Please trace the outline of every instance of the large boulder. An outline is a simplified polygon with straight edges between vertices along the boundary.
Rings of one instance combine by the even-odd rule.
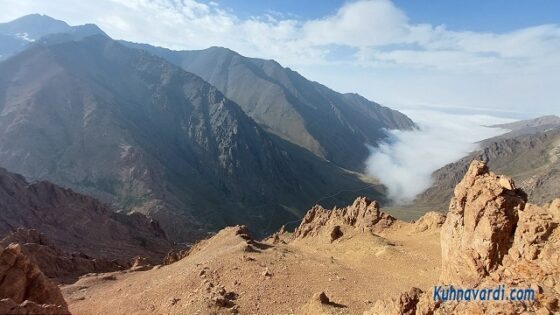
[[[370,310],[363,313],[363,315],[387,315],[391,314],[412,315],[416,314],[417,305],[420,301],[421,294],[423,293],[420,289],[416,288],[412,288],[408,291],[403,293],[397,298],[388,299],[384,300],[378,300]]]
[[[446,220],[446,215],[439,212],[431,211],[425,214],[420,218],[417,221],[413,222],[414,226],[414,232],[434,231],[438,231]]]
[[[0,312],[5,313],[37,313],[35,314],[47,313],[68,314],[67,305],[63,297],[59,288],[48,279],[30,259],[23,254],[19,244],[11,244],[0,252]]]
[[[463,180],[456,186],[454,196],[451,201],[449,211],[441,232],[442,262],[442,270],[440,280],[444,283],[456,285],[473,286],[499,266],[512,245],[514,240],[513,236],[518,219],[518,212],[524,209],[526,201],[526,196],[521,190],[516,189],[512,180],[504,176],[500,176],[490,172],[485,164],[480,161],[474,161],[470,166]]]

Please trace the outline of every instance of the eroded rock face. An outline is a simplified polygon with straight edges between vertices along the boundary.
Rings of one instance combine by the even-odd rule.
[[[48,277],[62,283],[70,283],[74,282],[82,275],[89,273],[101,273],[119,270],[125,268],[114,261],[90,257],[83,253],[78,252],[70,253],[66,253],[53,244],[44,234],[32,229],[19,228],[5,237],[0,242],[0,247],[5,247],[15,242],[20,245],[22,253],[26,256]]]
[[[414,223],[414,228],[415,232],[422,232],[430,230],[435,230],[441,227],[445,221],[446,215],[439,212],[432,211],[428,212],[420,218]]]
[[[441,232],[442,260],[442,271],[440,280],[444,283],[451,283],[457,285],[472,286],[497,268],[513,243],[513,235],[518,219],[518,212],[524,209],[526,200],[525,194],[516,188],[512,180],[504,176],[499,176],[489,171],[486,165],[479,161],[474,161],[469,168],[465,176],[455,189],[455,194],[451,201],[449,211]]]
[[[102,258],[109,261],[116,259],[123,265],[129,262],[131,258],[140,255],[150,257],[153,263],[160,262],[171,247],[171,243],[165,238],[165,234],[157,223],[138,213],[130,215],[114,212],[95,199],[58,186],[48,182],[29,183],[26,179],[19,175],[0,168],[0,238],[14,232],[18,228],[33,229],[42,233],[49,241],[61,250],[67,253],[81,252],[90,257]],[[31,243],[41,244],[42,240],[32,240]]]
[[[559,312],[560,286],[560,234],[558,219],[551,210],[553,204],[542,207],[526,203],[525,194],[515,188],[515,184],[509,178],[492,174],[482,162],[473,161],[465,177],[456,188],[447,217],[441,232],[442,259],[443,263],[440,281],[444,284],[451,284],[456,287],[485,288],[493,288],[500,284],[520,288],[532,288],[538,294],[535,301],[487,303],[478,301],[464,302],[434,302],[431,292],[420,293],[413,314],[514,314],[529,313],[550,314]],[[387,311],[386,314],[398,314],[395,299],[390,299],[377,302],[368,314],[381,314],[380,311]]]
[[[412,315],[416,314],[417,304],[419,303],[422,292],[419,288],[412,288],[408,291],[403,293],[396,299],[378,300],[372,308],[368,311],[365,311],[363,315],[380,315],[391,314]]]
[[[190,249],[186,249],[178,250],[180,249],[176,249],[169,251],[163,261],[163,265],[169,265],[178,261],[184,258],[189,255]]]
[[[553,200],[551,203],[545,206],[550,214],[557,220],[560,220],[560,198]]]
[[[509,251],[510,259],[517,260],[533,260],[537,259],[545,243],[558,224],[554,222],[552,216],[545,210],[538,206],[530,204],[527,204],[524,210],[519,212],[519,218],[517,227],[515,232],[513,244]]]
[[[53,311],[58,310],[56,313],[68,314],[67,305],[59,288],[48,280],[47,278],[31,260],[23,254],[19,244],[11,244],[0,252],[0,299],[0,310],[3,313],[53,313]]]
[[[379,204],[364,197],[358,197],[352,205],[341,209],[335,207],[334,209],[328,210],[318,205],[315,206],[307,212],[300,225],[294,232],[295,238],[304,238],[313,236],[317,236],[323,233],[327,233],[329,239],[333,241],[341,237],[345,226],[363,232],[369,231],[374,232],[380,231],[392,225],[397,219],[379,210]]]

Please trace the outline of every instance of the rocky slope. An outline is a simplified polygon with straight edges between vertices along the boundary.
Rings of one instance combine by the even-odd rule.
[[[35,180],[47,180],[95,197],[117,209],[144,213],[160,222],[170,238],[179,241],[188,241],[227,225],[238,223],[252,224],[259,233],[275,230],[281,223],[298,219],[303,214],[296,209],[304,209],[321,197],[342,190],[354,190],[368,186],[358,176],[319,159],[302,149],[269,135],[248,117],[239,107],[202,79],[148,53],[128,48],[100,34],[81,40],[38,44],[0,64],[0,165]],[[369,194],[380,197],[373,187]]]
[[[42,252],[40,259],[50,260],[46,256],[52,256],[51,260],[41,264],[38,259],[34,260],[52,277],[64,276],[69,267],[64,264],[53,263],[53,261],[67,260],[71,265],[73,260],[89,260],[89,264],[94,264],[89,257],[105,259],[105,263],[98,259],[98,270],[107,270],[112,268],[111,260],[117,260],[124,265],[136,256],[150,257],[155,261],[160,261],[171,247],[157,223],[139,214],[130,215],[115,213],[94,199],[57,186],[47,182],[29,183],[21,176],[0,169],[0,238],[4,238],[0,244],[19,243],[28,254],[32,252]],[[34,229],[37,231],[18,230],[18,228]],[[89,270],[96,270],[95,266],[91,265]],[[68,259],[62,259],[65,254]]]
[[[188,313],[211,314],[407,314],[518,314],[523,312],[549,314],[559,311],[560,241],[560,199],[541,207],[526,202],[526,195],[510,178],[490,172],[484,163],[475,161],[456,188],[448,214],[430,213],[412,224],[394,219],[380,211],[376,202],[360,197],[349,207],[327,210],[317,207],[311,209],[293,234],[283,229],[261,242],[251,238],[246,227],[238,226],[224,229],[214,236],[199,243],[169,264],[153,270],[133,273],[116,273],[83,277],[76,283],[62,288],[71,311],[78,313],[162,313],[177,314]],[[534,302],[434,302],[432,295],[433,285],[477,288],[495,287],[499,284],[519,288],[534,288],[537,295]]]
[[[60,283],[74,283],[80,276],[91,273],[103,273],[126,269],[131,267],[132,257],[120,255],[114,259],[110,260],[106,258],[97,258],[91,257],[81,252],[75,252],[69,253],[64,251],[59,248],[43,234],[33,229],[18,228],[17,230],[0,240],[0,247],[7,247],[11,244],[19,244],[22,253],[34,264],[41,270],[43,274],[53,281]],[[149,254],[154,254],[147,251],[143,252],[138,251],[149,258]],[[158,256],[152,256],[151,260],[157,260]]]
[[[448,201],[453,194],[453,189],[465,174],[471,161],[475,159],[484,161],[495,171],[512,177],[529,196],[530,201],[541,203],[549,202],[560,194],[560,118],[553,116],[546,116],[540,118],[503,125],[495,126],[502,128],[508,128],[512,131],[501,136],[486,140],[480,143],[481,148],[458,161],[447,165],[433,173],[434,184],[427,190],[416,198],[415,203],[409,208],[426,209],[445,209],[448,205]]]
[[[414,123],[404,114],[372,102],[357,94],[344,94],[338,93],[316,82],[310,81],[291,69],[283,67],[275,61],[245,57],[226,48],[215,47],[198,51],[174,51],[151,46],[125,43],[132,47],[143,49],[161,57],[188,71],[198,75],[219,89],[225,96],[239,104],[245,112],[265,129],[326,159],[346,168],[362,172],[363,164],[370,152],[363,144],[376,145],[385,135],[384,129],[396,129],[409,130],[415,127]]]
[[[360,197],[350,206],[340,209],[326,210],[319,207],[310,210],[296,232],[290,233],[282,230],[264,241],[252,239],[246,227],[239,226],[226,228],[214,236],[195,245],[178,260],[154,270],[132,273],[113,273],[114,281],[103,280],[104,275],[84,277],[74,284],[63,287],[63,291],[73,313],[100,313],[111,312],[115,314],[142,313],[197,314],[233,314],[358,314],[370,307],[376,299],[396,294],[411,284],[424,288],[436,281],[439,273],[439,228],[436,222],[431,228],[418,232],[417,225],[395,220],[380,211],[377,203]],[[334,239],[330,237],[332,228],[338,226],[342,234]]]

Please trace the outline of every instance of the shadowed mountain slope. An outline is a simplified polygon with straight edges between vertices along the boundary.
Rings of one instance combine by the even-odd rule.
[[[317,155],[346,168],[359,171],[363,171],[363,164],[369,153],[364,144],[374,145],[385,136],[384,129],[399,129],[408,130],[416,127],[411,120],[400,112],[382,106],[356,94],[342,94],[334,91],[319,83],[310,81],[291,69],[283,67],[275,61],[245,57],[226,48],[215,47],[198,51],[175,51],[143,44],[124,43],[129,46],[142,49],[162,57],[188,71],[198,75],[219,89],[227,97],[239,104],[245,112],[264,128],[291,142],[307,149]]]
[[[298,210],[309,206],[322,197],[344,190],[357,190],[367,185],[356,175],[338,168],[291,144],[265,132],[244,113],[238,105],[224,97],[218,90],[198,77],[146,52],[128,48],[99,34],[82,40],[50,44],[40,43],[0,64],[0,165],[34,179],[46,179],[91,195],[127,211],[139,211],[158,220],[173,240],[188,240],[225,225],[237,223],[252,224],[258,232],[275,230],[280,224],[297,219],[302,215]],[[365,191],[378,199],[380,194],[371,188]],[[353,194],[349,193],[334,200],[343,202]]]
[[[42,233],[58,247],[69,253],[80,252],[89,256],[128,263],[133,257],[140,255],[151,258],[155,261],[161,260],[171,247],[171,243],[167,241],[165,234],[159,227],[157,222],[151,221],[141,214],[128,215],[121,213],[116,213],[109,209],[93,198],[79,194],[44,181],[30,184],[23,177],[0,168],[0,239],[11,233],[16,232],[19,228],[34,229]],[[52,270],[57,267],[51,266]]]

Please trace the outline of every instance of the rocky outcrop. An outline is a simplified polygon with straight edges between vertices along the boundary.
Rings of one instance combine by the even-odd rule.
[[[378,300],[372,308],[368,311],[364,312],[364,315],[380,315],[391,314],[412,315],[416,314],[416,310],[422,294],[422,290],[416,288],[412,288],[408,291],[403,293],[396,299]]]
[[[441,237],[442,255],[442,267],[441,280],[446,283],[470,286],[477,283],[500,265],[503,258],[507,253],[513,242],[513,235],[518,219],[518,212],[524,209],[526,200],[525,194],[516,188],[511,179],[491,173],[483,162],[474,161],[471,165],[464,178],[455,189],[455,196],[452,198],[446,220],[442,227]]]
[[[280,229],[264,239],[264,242],[272,244],[285,244],[292,240],[294,236],[290,233],[286,231],[286,228],[284,224]]]
[[[439,212],[430,211],[414,222],[413,221],[414,227],[414,231],[419,232],[430,231],[440,229],[444,222],[447,216]]]
[[[560,221],[560,199],[555,199],[550,203],[546,205],[545,206],[545,207],[552,216],[558,221]]]
[[[0,241],[0,247],[5,247],[12,243],[16,243],[20,245],[22,253],[26,256],[48,277],[62,283],[70,283],[74,282],[82,275],[90,273],[101,273],[114,271],[123,269],[124,267],[114,261],[103,259],[92,258],[81,252],[66,253],[57,247],[43,234],[35,230],[19,228],[14,232],[10,234]]]
[[[189,249],[184,249],[180,250],[176,249],[172,249],[174,250],[169,251],[165,257],[163,261],[163,265],[169,265],[182,259],[188,255],[190,251]]]
[[[477,313],[505,314],[536,313],[548,314],[560,311],[558,303],[560,295],[560,234],[558,218],[553,215],[555,203],[540,207],[526,202],[525,194],[517,188],[511,179],[491,173],[485,164],[479,161],[473,161],[463,179],[456,188],[447,217],[441,232],[442,261],[441,284],[467,288],[494,288],[501,284],[515,288],[532,288],[536,295],[535,301],[484,303],[479,301],[463,302],[437,302],[433,300],[432,292],[420,293],[413,300],[418,301],[410,314],[458,314]],[[402,314],[403,310],[394,298],[376,302],[376,306],[364,314]]]
[[[341,209],[337,208],[330,210],[325,209],[319,205],[315,206],[307,212],[298,228],[294,232],[295,239],[300,239],[323,235],[331,241],[341,238],[347,229],[362,232],[378,232],[392,225],[397,219],[379,210],[379,204],[364,197],[358,197],[352,205]]]
[[[31,260],[22,253],[21,246],[17,244],[11,244],[0,252],[0,299],[0,313],[21,314],[68,314],[67,305],[63,297],[59,288],[48,280],[47,278]]]
[[[66,253],[82,253],[86,256],[111,261],[116,259],[123,265],[127,264],[131,258],[139,255],[149,257],[154,260],[153,263],[159,263],[171,247],[171,243],[166,240],[165,234],[157,223],[138,213],[130,215],[114,212],[95,199],[47,182],[30,183],[23,177],[0,168],[0,238],[14,232],[19,228],[32,229],[36,230],[43,235],[37,239],[29,239],[24,242],[49,246],[53,245]],[[20,233],[19,237],[37,237],[30,235],[24,236]],[[44,244],[45,239],[49,240],[48,244]]]

